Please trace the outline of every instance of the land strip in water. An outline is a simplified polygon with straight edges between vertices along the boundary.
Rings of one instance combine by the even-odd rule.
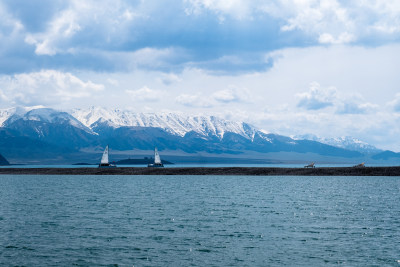
[[[268,167],[188,167],[166,168],[129,167],[107,168],[20,168],[0,168],[0,174],[12,174],[35,175],[238,175],[261,176],[311,176],[400,176],[400,166],[394,166],[392,167],[331,167],[309,168],[290,168]]]

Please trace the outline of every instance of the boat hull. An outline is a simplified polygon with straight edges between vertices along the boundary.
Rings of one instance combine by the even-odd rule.
[[[155,164],[148,164],[148,167],[156,168],[163,167],[165,166],[161,163],[159,164],[153,163]]]
[[[115,168],[118,167],[114,164],[100,164],[99,163],[98,168]]]

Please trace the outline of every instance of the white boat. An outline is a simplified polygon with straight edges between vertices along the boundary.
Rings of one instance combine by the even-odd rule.
[[[155,146],[154,153],[154,163],[152,164],[148,164],[148,167],[164,167],[162,162],[160,158],[160,156],[156,147]]]
[[[114,168],[117,166],[114,164],[110,164],[109,161],[109,146],[107,145],[104,151],[102,156],[101,161],[98,167],[101,168]]]

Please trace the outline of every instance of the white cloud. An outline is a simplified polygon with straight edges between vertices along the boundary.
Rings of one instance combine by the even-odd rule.
[[[342,101],[352,97],[351,94],[359,94],[364,100],[356,100],[360,103],[375,103],[382,106],[388,102],[395,93],[399,91],[398,86],[400,79],[396,71],[400,66],[400,45],[390,45],[373,48],[366,48],[355,46],[338,46],[285,49],[274,54],[275,61],[273,67],[265,74],[266,80],[264,81],[258,80],[256,77],[252,80],[265,84],[265,87],[277,89],[271,94],[270,99],[284,99],[294,106],[298,103],[299,98],[293,98],[296,94],[303,93],[309,86],[310,82],[317,81],[321,83],[322,87],[333,85],[340,91],[340,96]],[[251,85],[246,85],[250,88],[256,86],[253,82]],[[274,104],[272,101],[268,104]]]
[[[355,33],[358,31],[356,23],[358,18],[352,16],[358,16],[353,11],[351,6],[345,5],[336,0],[295,0],[289,1],[285,0],[265,1],[256,1],[237,0],[233,1],[217,0],[187,0],[186,2],[192,4],[185,10],[190,14],[197,14],[202,12],[202,10],[210,10],[216,13],[220,17],[228,15],[234,18],[242,20],[251,20],[257,15],[266,14],[286,23],[280,29],[285,32],[297,30],[301,30],[307,34],[314,36],[323,43],[347,43],[356,40]]]
[[[385,112],[375,112],[367,115],[363,114],[340,114],[322,111],[313,113],[305,112],[294,112],[294,110],[282,110],[273,109],[268,112],[256,114],[251,114],[251,117],[256,118],[257,122],[256,125],[260,125],[260,120],[268,132],[277,133],[289,136],[294,135],[312,134],[323,137],[332,138],[343,136],[352,136],[383,149],[400,150],[399,143],[395,141],[400,133],[400,128],[397,126],[400,121],[400,117],[393,116],[393,114]]]
[[[345,1],[329,0],[285,1],[274,1],[274,8],[270,9],[272,15],[286,20],[287,24],[282,27],[282,31],[300,30],[316,38],[320,43],[329,44],[342,44],[355,42],[361,39],[383,34],[395,36],[400,32],[400,6],[399,2],[395,0],[381,1]]]
[[[344,99],[344,100],[337,104],[337,108],[336,113],[339,114],[365,114],[373,112],[378,110],[379,106],[375,104],[368,103],[364,103],[359,100],[355,99]]]
[[[185,11],[188,14],[198,14],[202,12],[202,10],[207,9],[211,10],[217,13],[221,22],[225,21],[224,20],[224,16],[229,15],[234,17],[238,19],[247,19],[251,14],[251,10],[252,6],[251,2],[258,2],[256,1],[234,0],[185,0],[188,5],[186,6]]]
[[[148,16],[132,11],[130,7],[130,3],[120,0],[108,0],[100,1],[90,0],[84,1],[76,0],[72,0],[68,2],[68,7],[53,15],[53,19],[49,21],[46,30],[42,32],[27,33],[25,39],[26,44],[35,45],[35,53],[38,55],[52,55],[67,53],[75,53],[80,49],[82,44],[78,39],[86,39],[89,34],[95,38],[95,47],[99,44],[103,45],[114,42],[119,42],[130,36],[125,33],[131,27],[133,22],[138,18],[146,19]]]
[[[240,89],[234,86],[230,86],[228,89],[218,90],[213,92],[209,94],[197,93],[193,92],[193,94],[181,94],[176,97],[176,102],[187,107],[198,108],[209,108],[217,106],[222,106],[237,104],[245,104],[251,99],[250,94],[248,90],[244,88]]]
[[[153,90],[149,88],[146,86],[143,87],[137,90],[127,90],[124,92],[128,93],[133,100],[146,101],[151,101],[149,102],[161,100],[160,99],[165,96],[164,92],[157,90]]]
[[[108,77],[106,81],[111,85],[114,86],[118,86],[119,84],[118,80],[114,79],[109,78]]]
[[[387,0],[385,1],[362,1],[362,5],[359,12],[364,14],[369,17],[365,18],[370,22],[371,29],[384,34],[398,34],[400,31],[400,21],[399,17],[400,11],[400,2],[396,0]]]
[[[115,55],[125,58],[127,64],[132,68],[160,68],[167,67],[169,61],[177,59],[181,57],[185,57],[185,53],[182,49],[170,47],[170,48],[157,49],[155,48],[146,47],[133,52],[123,53],[119,53]]]
[[[182,80],[180,77],[173,73],[163,73],[160,78],[157,79],[161,80],[159,81],[165,85],[172,85],[170,84],[181,82]]]
[[[56,106],[59,103],[71,101],[75,99],[88,98],[95,94],[104,90],[104,85],[95,83],[91,81],[83,81],[77,77],[70,73],[65,73],[53,70],[41,70],[43,71],[23,74],[18,74],[11,76],[6,75],[0,78],[0,87],[4,88],[2,93],[2,97],[8,99],[8,105],[26,105],[51,104]]]
[[[296,95],[299,99],[297,106],[304,109],[309,110],[320,110],[329,107],[333,107],[337,114],[366,114],[378,109],[378,105],[369,103],[365,101],[362,95],[358,94],[350,93],[344,94],[335,87],[321,87],[319,83],[313,82],[310,86],[310,90],[306,92],[300,93]]]
[[[321,34],[318,39],[319,42],[323,44],[338,44],[349,43],[355,40],[356,39],[355,36],[346,32],[345,32],[343,33],[342,33],[336,38],[330,34],[326,33]]]
[[[392,101],[391,101],[387,104],[396,112],[400,113],[400,93],[397,93]]]
[[[280,29],[285,32],[299,30],[308,35],[313,37],[319,42],[325,44],[342,44],[354,42],[365,37],[372,36],[377,34],[398,35],[400,32],[400,5],[397,0],[377,1],[350,1],[328,0],[293,0],[255,1],[238,0],[234,1],[214,0],[186,0],[185,3],[189,4],[186,10],[188,14],[197,14],[205,10],[213,11],[219,17],[230,16],[237,19],[244,20],[252,20],[255,16],[263,13],[273,17],[285,23]]]
[[[105,0],[100,1],[90,0],[85,1],[71,0],[64,3],[45,16],[44,23],[33,31],[29,31],[32,27],[25,27],[12,16],[22,16],[15,10],[0,12],[0,36],[7,37],[11,30],[6,27],[2,30],[2,25],[8,25],[22,36],[24,41],[18,40],[18,45],[25,49],[30,46],[34,47],[35,55],[29,49],[24,51],[28,57],[19,53],[9,53],[9,57],[20,59],[12,62],[21,70],[33,69],[44,66],[48,68],[69,67],[97,70],[102,69],[112,70],[142,68],[154,68],[177,72],[188,66],[193,66],[216,71],[246,71],[257,70],[262,71],[271,65],[263,60],[263,55],[259,52],[286,46],[302,46],[321,44],[375,43],[382,44],[399,38],[400,30],[400,9],[397,1],[375,1],[299,0],[250,1],[242,0],[193,0],[166,2],[143,1]],[[225,26],[216,25],[213,15],[220,18],[241,20]],[[268,40],[269,34],[274,41],[269,44]],[[162,25],[171,25],[167,29],[163,29]],[[36,55],[44,55],[52,57],[37,57]],[[30,63],[24,65],[24,58]],[[174,82],[163,79],[165,83]],[[194,19],[192,14],[199,14]],[[185,16],[184,9],[189,14]],[[209,32],[206,27],[212,27]],[[279,29],[285,33],[278,33]],[[270,23],[267,27],[261,26]]]
[[[379,106],[375,104],[367,103],[362,103],[346,100],[342,102],[344,103],[339,104],[336,112],[339,114],[365,114],[370,113],[377,110]]]
[[[135,19],[136,18],[147,18],[147,16],[136,12],[131,10],[132,9],[127,8],[120,17],[123,20],[127,21],[131,21]]]
[[[223,103],[240,102],[248,101],[250,92],[246,89],[240,89],[231,86],[231,88],[217,91],[216,92],[212,94],[212,98],[217,101]]]
[[[299,99],[297,106],[309,110],[317,110],[325,108],[333,105],[336,97],[337,91],[335,87],[322,88],[317,82],[313,82],[310,86],[310,90],[308,92],[304,92],[296,95]]]
[[[190,107],[211,108],[213,105],[212,100],[209,98],[205,97],[200,94],[196,94],[192,95],[188,94],[181,94],[175,98],[176,102],[182,105],[189,107]]]
[[[240,100],[238,96],[234,91],[229,89],[225,89],[225,90],[218,91],[213,94],[213,98],[218,101],[221,102],[227,103],[232,102],[236,102]]]
[[[3,44],[4,42],[4,38],[9,38],[21,32],[24,28],[23,24],[17,19],[8,13],[3,6],[1,2],[0,5],[0,18],[1,16],[0,25],[0,38]]]
[[[1,60],[0,63],[6,64],[6,69],[9,69],[9,63],[7,63],[7,51],[15,48],[20,40],[23,36],[24,31],[24,27],[20,20],[19,20],[8,12],[0,1],[0,56]]]
[[[5,102],[9,102],[9,98],[8,97],[3,91],[3,90],[0,89],[0,99]]]
[[[326,0],[314,1],[280,1],[279,5],[286,14],[282,14],[288,23],[280,29],[284,31],[300,30],[317,37],[320,42],[325,43],[331,43],[335,44],[340,43],[347,43],[355,40],[355,38],[352,33],[355,27],[354,22],[349,15],[349,10],[345,7],[335,0]]]
[[[79,18],[77,12],[74,10],[65,10],[51,22],[48,29],[45,33],[32,34],[28,34],[25,39],[26,43],[36,46],[35,53],[38,55],[54,55],[61,50],[58,47],[58,43],[62,42],[69,39],[75,35],[82,28],[79,24]]]

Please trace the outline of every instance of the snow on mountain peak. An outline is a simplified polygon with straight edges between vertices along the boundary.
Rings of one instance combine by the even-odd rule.
[[[106,122],[111,126],[117,128],[127,126],[154,127],[161,128],[168,132],[179,136],[183,136],[188,132],[193,131],[203,135],[215,135],[222,138],[226,132],[232,132],[243,136],[246,138],[251,139],[254,134],[245,129],[245,124],[241,122],[237,122],[229,121],[212,116],[185,116],[175,113],[138,113],[127,110],[113,109],[109,109],[97,107],[93,107],[86,109],[74,109],[71,113],[74,117],[88,127],[92,127],[97,122]]]
[[[10,117],[14,114],[15,114],[16,108],[10,108],[6,109],[1,109],[0,112],[0,126],[3,126],[3,123]]]
[[[32,106],[30,107],[16,107],[4,109],[0,109],[0,127],[2,127],[5,121],[9,119],[11,116],[15,115],[22,116],[26,113],[32,110],[44,108],[43,106]]]
[[[301,135],[293,136],[292,138],[296,140],[300,140],[302,139],[315,141],[333,146],[350,150],[352,150],[361,152],[374,153],[381,151],[374,146],[373,146],[356,138],[350,136],[346,136],[331,138],[322,138],[312,134],[304,134],[306,135]]]
[[[69,114],[69,113],[56,110],[49,108],[44,108],[38,107],[40,108],[21,108],[11,109],[11,112],[7,113],[8,117],[2,122],[2,126],[5,123],[11,123],[17,120],[21,119],[27,121],[37,121],[51,123],[66,123],[71,125],[76,128],[83,130],[91,134],[94,134],[92,130],[84,125],[79,121]]]
[[[255,137],[260,138],[273,144],[275,136],[267,131],[258,129],[244,122],[240,122],[230,121],[213,116],[189,116],[176,113],[139,113],[128,110],[113,109],[109,109],[98,107],[91,107],[87,109],[75,109],[69,112],[63,112],[48,108],[39,107],[19,108],[0,109],[0,127],[6,127],[11,123],[20,119],[25,120],[53,123],[68,124],[92,134],[98,134],[94,131],[106,125],[116,128],[123,127],[149,127],[160,128],[171,134],[183,137],[190,132],[194,132],[205,138],[210,137],[222,139],[226,133],[234,133],[253,141]],[[296,140],[311,140],[337,147],[369,154],[380,152],[377,148],[358,139],[346,136],[335,138],[321,138],[311,134],[307,135],[286,137],[288,143],[292,143]]]

